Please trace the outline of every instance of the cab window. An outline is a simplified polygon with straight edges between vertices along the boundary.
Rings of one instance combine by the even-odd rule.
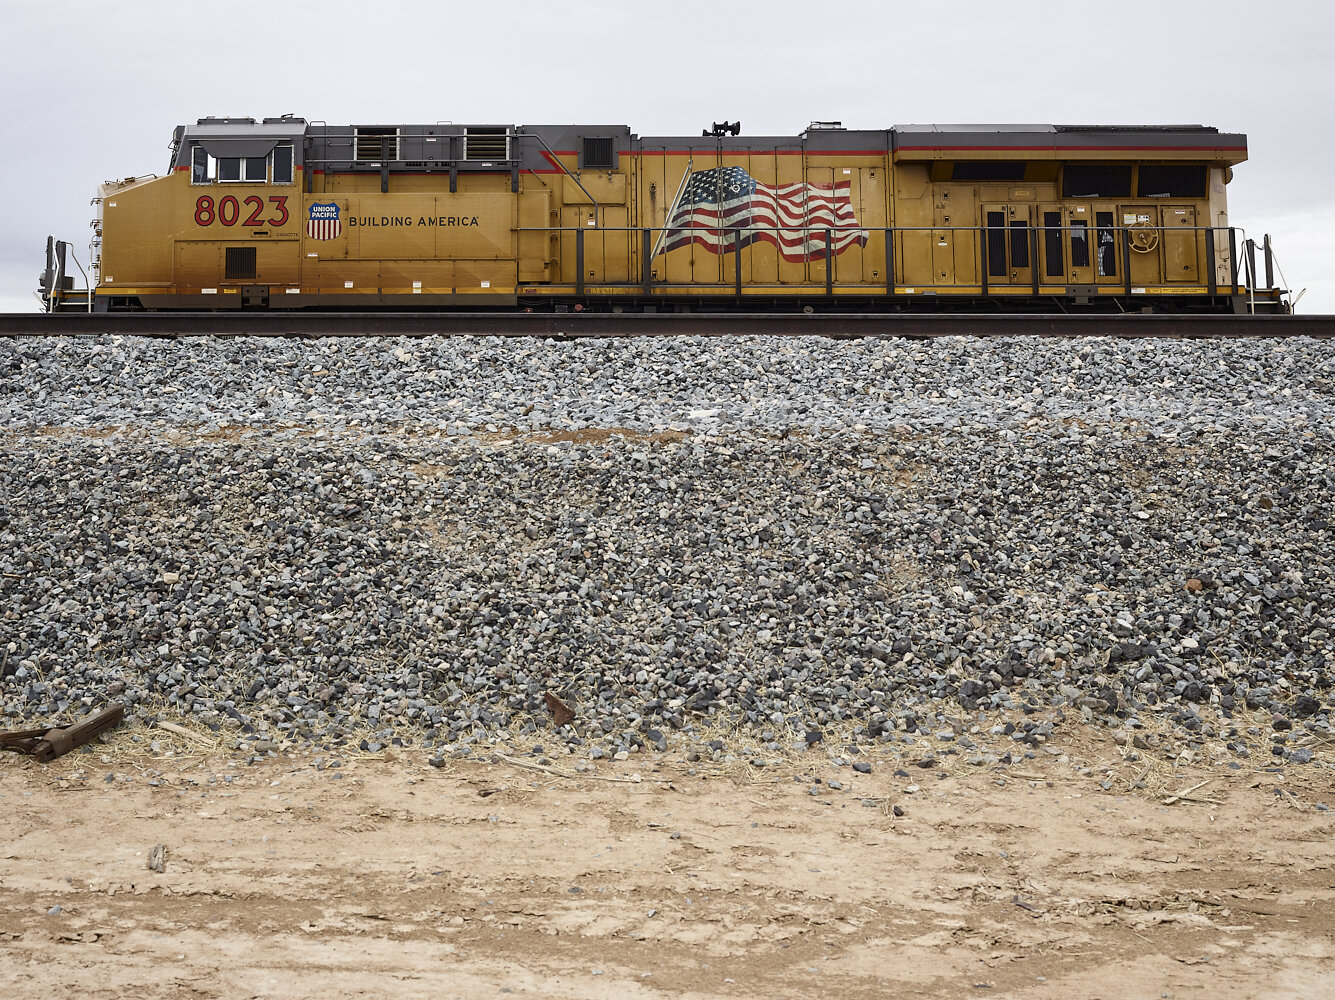
[[[293,183],[293,146],[289,143],[277,145],[270,154],[263,156],[235,157],[217,157],[210,155],[202,145],[196,145],[191,152],[191,184],[237,183],[263,184],[267,183],[288,184]]]
[[[272,166],[272,184],[291,184],[293,180],[294,167],[293,160],[293,146],[289,144],[278,144],[271,154]]]

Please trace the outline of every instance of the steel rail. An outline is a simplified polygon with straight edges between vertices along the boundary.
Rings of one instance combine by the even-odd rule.
[[[1019,336],[1199,339],[1315,337],[1335,337],[1335,316],[1110,314],[897,314],[863,313],[765,314],[747,313],[555,313],[347,312],[329,313],[235,311],[210,313],[0,313],[0,337],[117,335],[164,338],[215,337],[501,336],[569,339],[706,335],[812,337],[851,339],[870,337],[903,338]]]

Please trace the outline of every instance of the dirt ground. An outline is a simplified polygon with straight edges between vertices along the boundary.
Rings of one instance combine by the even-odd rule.
[[[837,765],[822,747],[773,767],[689,763],[677,754],[645,755],[576,773],[574,757],[557,756],[546,772],[498,760],[430,767],[425,751],[401,751],[371,759],[285,756],[250,765],[216,755],[137,756],[100,747],[42,766],[28,758],[0,755],[0,994],[12,997],[439,998],[523,995],[550,998],[837,997],[1236,998],[1335,996],[1335,847],[1332,843],[1333,770],[1319,763],[1283,772],[1213,763],[1168,769],[1157,787],[1132,788],[1143,774],[1101,730],[1075,728],[1045,752],[1010,766],[929,768],[873,756],[870,775]],[[164,871],[149,870],[150,852],[165,846]],[[1209,778],[1185,800],[1164,800]]]

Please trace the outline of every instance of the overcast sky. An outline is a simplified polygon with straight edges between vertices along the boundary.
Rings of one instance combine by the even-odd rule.
[[[48,233],[71,241],[85,266],[92,196],[101,180],[166,170],[172,127],[209,115],[295,115],[336,124],[456,123],[623,123],[639,134],[694,134],[714,120],[742,120],[744,134],[795,134],[813,120],[838,120],[855,129],[917,123],[1207,124],[1249,136],[1249,161],[1237,167],[1228,195],[1232,222],[1257,238],[1269,231],[1288,287],[1307,290],[1300,313],[1335,313],[1335,201],[1331,180],[1335,135],[1335,75],[1329,67],[1335,12],[1319,0],[1216,1],[1207,5],[1135,0],[1106,5],[1007,0],[901,3],[855,0],[751,3],[572,0],[488,2],[293,0],[196,4],[173,0],[69,0],[29,5],[6,1],[0,17],[0,76],[10,153],[0,158],[0,311],[29,311]]]

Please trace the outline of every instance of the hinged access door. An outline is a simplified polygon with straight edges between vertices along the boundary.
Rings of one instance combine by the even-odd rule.
[[[1125,239],[1129,248],[1126,258],[1129,268],[1129,281],[1135,289],[1161,284],[1162,231],[1159,227],[1158,207],[1132,204],[1121,206],[1119,210],[1119,222],[1126,231]]]
[[[1030,205],[983,205],[983,211],[987,242],[988,280],[990,285],[1014,285],[1029,286],[1032,282],[1032,268],[1030,234]]]
[[[981,252],[976,244],[975,189],[959,186],[940,186],[936,193],[933,209],[934,228],[931,233],[931,247],[933,266],[932,283],[941,286],[967,286],[979,281],[977,255]]]
[[[1160,210],[1162,219],[1164,246],[1163,258],[1164,280],[1170,282],[1199,283],[1198,234],[1196,227],[1196,210],[1192,207],[1162,206]]]
[[[1068,259],[1067,276],[1069,285],[1089,285],[1094,283],[1094,247],[1093,217],[1088,205],[1071,205],[1063,208],[1063,236]]]
[[[1123,280],[1122,243],[1117,225],[1117,216],[1115,206],[1104,206],[1094,205],[1094,245],[1096,282],[1100,284],[1115,284]]]

